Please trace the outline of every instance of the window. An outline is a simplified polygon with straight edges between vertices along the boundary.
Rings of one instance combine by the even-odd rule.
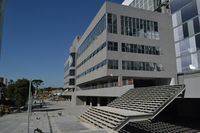
[[[75,79],[69,79],[69,85],[75,85]]]
[[[106,27],[106,16],[104,15],[101,19],[96,25],[86,38],[83,42],[78,49],[78,57],[91,45],[94,40],[96,40],[97,37],[103,32]]]
[[[146,46],[137,44],[133,44],[123,43],[121,45],[121,51],[124,52],[136,53],[145,54],[160,55],[160,51],[161,51],[159,47],[151,46]]]
[[[74,76],[75,74],[75,70],[70,70],[69,73],[70,76]]]
[[[118,60],[108,60],[108,69],[118,69]]]
[[[107,44],[106,43],[105,41],[101,46],[94,51],[85,59],[79,64],[77,65],[77,69],[78,68],[84,64],[98,53],[104,48],[105,48]]]
[[[197,17],[193,19],[194,30],[195,34],[200,32],[200,28],[199,17]]]
[[[107,16],[107,27],[108,25],[107,29],[108,33],[112,33],[117,34],[117,16],[114,14],[108,13]]]
[[[200,34],[199,34],[195,36],[196,44],[197,50],[200,50]]]
[[[181,59],[181,64],[183,71],[187,71],[189,69],[189,65],[191,65],[192,64],[191,55],[185,55],[187,56],[182,56]]]
[[[123,59],[122,64],[122,70],[130,70],[145,71],[164,71],[163,65],[161,64],[159,64],[151,62],[147,62],[131,61],[124,61]]]
[[[115,42],[108,41],[108,50],[113,51],[118,51],[118,44],[119,43]]]
[[[180,26],[174,29],[174,38],[175,42],[183,39],[184,38],[183,34],[183,30],[182,26]]]
[[[193,0],[171,0],[170,3],[171,12],[172,14],[183,7],[184,6],[192,1]]]
[[[125,16],[121,16],[121,33],[122,35],[133,36],[141,37],[146,38],[159,40],[158,23],[158,22],[151,21],[142,19],[129,17]]]
[[[121,16],[121,34],[124,35],[124,16]]]
[[[189,36],[188,27],[187,23],[183,24],[183,32],[184,38],[188,37]]]
[[[102,67],[107,64],[107,60],[103,60],[103,61],[94,66],[90,68],[84,72],[83,72],[76,77],[79,78],[88,74]],[[115,64],[114,63],[114,65],[115,65]]]
[[[182,18],[182,22],[184,22],[188,20],[193,17],[198,15],[197,7],[196,2],[195,0],[194,0],[193,1],[184,7],[182,8],[181,13]]]
[[[126,48],[125,43],[122,43],[122,47],[121,45],[122,52],[126,52]]]

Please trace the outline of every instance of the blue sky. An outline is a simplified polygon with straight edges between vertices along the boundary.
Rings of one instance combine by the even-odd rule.
[[[83,34],[86,29],[98,11],[101,7],[105,0],[75,0],[77,1],[69,0],[6,0],[5,14],[4,19],[3,32],[2,53],[0,61],[0,77],[2,76],[6,78],[15,80],[19,78],[36,79],[40,79],[44,80],[45,86],[62,87],[63,85],[63,79],[64,71],[63,69],[65,60],[68,54],[68,50],[75,36]],[[124,0],[109,0],[113,2],[120,3]]]

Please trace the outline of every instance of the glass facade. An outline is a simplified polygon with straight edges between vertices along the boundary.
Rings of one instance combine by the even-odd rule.
[[[106,47],[106,42],[104,42],[100,47],[95,50],[85,59],[79,64],[78,63],[77,68],[79,68],[80,67],[92,58],[97,54],[103,49]]]
[[[121,34],[124,35],[138,37],[152,39],[159,40],[158,24],[159,23],[154,21],[141,19],[137,18],[134,18],[126,16],[121,16]]]
[[[78,49],[78,57],[92,44],[103,31],[107,28],[107,32],[110,33],[117,34],[117,15],[109,13],[105,14],[90,33],[83,42]]]
[[[103,60],[103,61],[94,66],[90,68],[84,72],[83,72],[77,76],[77,79],[86,75],[96,70],[97,70],[102,67],[106,65],[108,62],[107,60]]]
[[[198,9],[198,3],[200,6],[200,4],[199,0],[172,0],[170,2],[172,17],[174,34],[175,48],[176,49],[177,67],[178,73],[184,73],[193,71],[193,69],[199,69],[200,64],[199,59],[200,58],[198,55],[200,48],[200,22],[199,24],[200,18],[198,13],[200,9]]]
[[[94,42],[99,35],[106,29],[106,15],[104,15],[101,19],[96,25],[94,28],[86,38],[78,49],[78,58],[92,43],[93,42]]]
[[[133,61],[127,61],[123,60],[122,63],[122,70],[128,70],[143,71],[164,71],[164,69],[162,65],[160,64],[155,63],[151,62],[147,62]]]
[[[142,9],[154,11],[155,7],[154,6],[154,1],[156,0],[133,0],[133,2],[129,5],[136,8],[141,8]]]
[[[159,55],[160,55],[161,51],[162,50],[158,47],[154,46],[150,46],[144,45],[134,44],[122,43],[121,46],[121,51],[124,52],[136,53],[143,54]]]

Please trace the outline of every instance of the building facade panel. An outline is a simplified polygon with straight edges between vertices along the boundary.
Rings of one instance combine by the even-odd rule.
[[[87,98],[78,98],[78,102],[82,99],[87,99],[95,94],[96,96],[96,89],[102,89],[101,93],[109,92],[110,94],[109,88],[115,87],[119,88],[128,85],[135,87],[143,86],[145,81],[146,85],[158,85],[169,84],[172,79],[176,77],[176,71],[175,50],[174,52],[175,47],[173,43],[172,22],[170,15],[158,13],[117,4],[108,2],[105,3],[89,25],[86,31],[76,44],[76,65],[75,70],[76,76],[75,80],[76,94],[85,93],[84,91],[88,90]]]

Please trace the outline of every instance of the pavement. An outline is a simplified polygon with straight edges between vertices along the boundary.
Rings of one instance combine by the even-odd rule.
[[[107,133],[105,130],[97,128],[89,124],[81,122],[78,118],[80,115],[82,113],[88,109],[88,107],[84,106],[75,106],[71,105],[71,103],[67,101],[59,102],[52,102],[48,101],[49,102],[46,102],[47,106],[43,108],[34,109],[32,112],[30,122],[30,133],[34,133],[34,130],[38,128],[38,129],[42,129],[43,133]],[[0,117],[0,133],[27,133],[28,131],[28,127],[27,123],[28,119],[27,115],[28,116],[27,112],[23,112],[25,113],[17,113],[13,114],[5,115],[2,117]]]

